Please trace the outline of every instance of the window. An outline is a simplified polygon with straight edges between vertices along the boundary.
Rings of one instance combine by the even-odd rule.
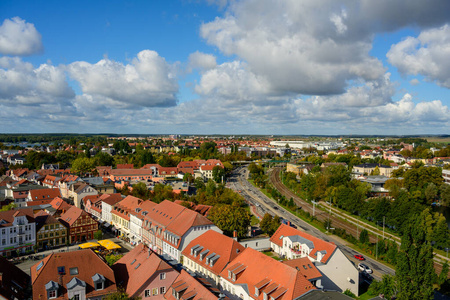
[[[151,290],[145,290],[144,296],[146,297],[150,297],[151,295]]]
[[[75,294],[72,299],[73,300],[80,300],[80,295],[79,294]]]
[[[56,298],[57,295],[56,290],[50,290],[52,291],[48,291],[48,298],[51,299]]]
[[[97,282],[95,288],[97,290],[102,290],[103,288],[103,282]]]
[[[166,277],[166,273],[161,273],[160,276],[160,280],[164,280]]]
[[[70,268],[70,275],[78,275],[78,268],[76,267],[72,268]]]
[[[158,295],[158,288],[153,288],[152,291],[152,295],[154,296]]]
[[[165,287],[160,287],[160,294],[165,294],[166,290]]]

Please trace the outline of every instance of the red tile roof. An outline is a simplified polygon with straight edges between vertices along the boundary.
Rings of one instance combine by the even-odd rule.
[[[263,294],[265,293],[277,300],[286,299],[294,299],[315,288],[302,274],[295,269],[255,250],[251,248],[244,248],[246,249],[226,267],[221,273],[221,277],[234,284],[241,285],[247,285],[251,297],[259,300],[263,300]],[[255,286],[260,287],[259,297],[255,295]],[[230,272],[235,275],[235,280],[228,277]]]
[[[311,280],[321,277],[323,276],[320,272],[311,261],[309,258],[305,257],[304,258],[300,258],[296,259],[283,261],[283,263],[287,265],[292,267],[302,274],[306,279]]]
[[[183,255],[193,261],[217,275],[219,275],[226,266],[242,252],[245,248],[233,239],[217,232],[213,230],[208,230],[208,231],[191,241],[188,245],[182,252]],[[199,253],[209,250],[201,260],[200,254],[196,256],[191,253],[191,249],[198,245],[204,248]],[[209,259],[214,257],[208,258],[208,265],[205,258],[215,253],[215,256],[220,256],[211,266]]]
[[[323,240],[292,227],[284,224],[281,224],[280,226],[270,239],[270,241],[281,247],[282,247],[282,237],[295,236],[299,236],[304,238],[314,243],[314,249],[311,249],[310,256],[316,259],[318,251],[326,251],[326,253],[323,257],[321,262],[325,264],[335,251],[337,247],[335,244],[327,242]]]
[[[33,288],[33,299],[47,299],[47,295],[45,285],[52,280],[62,286],[58,290],[59,297],[56,299],[67,299],[67,290],[66,285],[72,278],[76,277],[86,283],[86,298],[100,297],[116,291],[117,290],[115,277],[112,269],[99,257],[90,249],[59,253],[53,253],[31,267],[31,276]],[[104,290],[95,291],[94,284],[92,278],[97,273],[105,277],[106,281]],[[70,268],[78,268],[78,275],[70,275]],[[65,273],[61,277],[58,271],[58,267],[64,267]],[[42,262],[41,268],[39,267]]]
[[[198,281],[190,275],[183,269],[180,274],[175,280],[171,286],[167,291],[164,298],[170,300],[177,300],[173,295],[173,290],[177,291],[180,295],[180,299],[193,300],[217,300],[218,298]]]
[[[115,204],[113,209],[111,213],[119,216],[124,219],[129,220],[130,220],[130,213],[134,212],[135,210],[143,201],[142,199],[132,196],[127,196],[127,197],[120,201]]]
[[[50,204],[54,209],[64,211],[68,210],[72,206],[59,197],[55,197],[50,203]]]
[[[60,189],[56,188],[48,188],[44,189],[34,189],[29,191],[31,201],[40,200],[52,200],[57,197],[61,197]]]
[[[73,206],[60,216],[60,220],[63,224],[67,224],[69,227],[73,225],[76,220],[82,216],[84,216],[89,215],[86,212],[77,207]]]
[[[139,244],[124,256],[112,266],[116,276],[117,283],[124,288],[127,294],[131,297],[138,296],[142,293],[142,289],[148,286],[152,279],[154,279],[154,274],[158,272],[176,272],[171,266],[159,258],[159,256],[151,251],[149,253],[149,248],[142,244]]]

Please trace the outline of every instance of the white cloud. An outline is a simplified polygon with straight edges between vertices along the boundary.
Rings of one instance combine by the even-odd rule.
[[[409,37],[398,43],[393,45],[387,54],[389,62],[398,68],[400,72],[404,74],[423,75],[428,81],[435,81],[443,87],[450,88],[450,25],[441,26],[443,27],[423,31],[417,38]]]
[[[83,93],[104,99],[107,103],[120,107],[127,107],[131,108],[144,107],[163,107],[176,105],[176,94],[178,91],[178,85],[175,77],[174,66],[170,65],[154,51],[146,50],[142,50],[130,63],[125,65],[119,62],[113,61],[106,58],[95,64],[80,61],[72,63],[68,66],[68,70],[71,77],[79,82]]]
[[[230,6],[228,13],[222,18],[217,18],[212,22],[203,24],[200,31],[201,35],[209,43],[216,46],[226,55],[236,55],[248,64],[248,69],[258,76],[264,77],[270,84],[273,91],[278,93],[327,94],[338,94],[344,92],[349,80],[360,79],[368,81],[379,79],[385,72],[384,68],[379,60],[369,55],[371,48],[371,40],[367,38],[353,41],[348,35],[347,25],[343,23],[349,16],[336,1],[329,0],[319,1],[314,0],[300,1],[294,0],[275,3],[268,0],[238,2]]]
[[[62,67],[57,67],[46,64],[41,64],[38,68],[34,68],[30,63],[26,63],[18,58],[0,57],[0,103],[13,106],[18,104],[25,105],[38,105],[42,104],[66,102],[75,96],[73,90],[68,86],[64,72]]]
[[[11,19],[5,19],[0,27],[0,53],[4,55],[25,56],[35,54],[41,52],[43,48],[41,40],[41,36],[34,26],[34,25],[25,21],[18,17],[15,17]]]
[[[188,72],[190,72],[194,69],[200,69],[201,71],[205,71],[216,67],[217,63],[216,61],[216,57],[214,55],[202,53],[202,52],[197,51],[195,52],[190,54],[188,60]]]
[[[414,86],[416,86],[420,84],[420,82],[417,78],[413,78],[415,79],[410,80],[410,84]]]

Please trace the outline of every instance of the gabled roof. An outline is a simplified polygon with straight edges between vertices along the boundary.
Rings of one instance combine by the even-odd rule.
[[[44,225],[55,224],[59,224],[59,220],[54,217],[50,215],[43,211],[39,211],[35,216],[36,226],[36,232],[38,232]]]
[[[0,212],[0,227],[5,227],[10,226],[14,222],[14,218],[17,217],[22,216],[26,216],[29,222],[34,222],[34,217],[33,210],[30,208],[16,208],[18,209],[14,209],[7,211]],[[7,223],[1,224],[2,220],[6,222]]]
[[[308,291],[315,288],[302,274],[295,269],[251,248],[245,248],[245,250],[238,256],[221,272],[220,276],[230,282],[236,285],[247,285],[250,295],[255,299],[262,300],[265,292],[268,296],[278,300],[285,299],[294,299],[302,295]],[[259,287],[259,296],[255,296],[255,287]],[[229,273],[236,278],[229,278]]]
[[[51,201],[50,204],[54,209],[59,210],[67,210],[72,206],[66,202],[61,198],[59,197],[57,197]]]
[[[71,206],[66,212],[61,215],[59,220],[64,224],[67,224],[68,226],[72,226],[77,219],[81,216],[88,215],[86,212],[77,207],[73,206]]]
[[[46,188],[44,189],[34,189],[29,191],[29,193],[31,201],[42,200],[52,200],[57,197],[61,197],[60,189],[56,188]]]
[[[306,257],[302,257],[304,258],[300,258],[291,260],[286,260],[282,262],[287,265],[292,267],[302,274],[306,279],[311,280],[316,279],[322,277],[322,275],[320,272],[311,261]]]
[[[165,229],[176,234],[181,237],[192,227],[196,226],[215,225],[210,220],[196,212],[185,208]]]
[[[213,230],[208,230],[208,231],[191,241],[182,252],[183,256],[187,257],[193,261],[217,275],[219,275],[222,270],[245,249],[243,246],[233,239],[217,232]],[[208,250],[204,255],[203,259],[199,259],[201,258],[200,254],[195,256],[191,251],[192,249],[198,247],[203,247],[202,252]],[[213,259],[213,263],[211,267],[211,259]],[[208,259],[208,265],[206,262]]]
[[[173,295],[173,290],[181,294],[180,299],[187,300],[215,300],[219,298],[216,296],[198,281],[190,275],[184,270],[181,270],[181,272],[169,288],[164,296],[165,299],[176,300],[176,299]]]
[[[326,263],[335,251],[337,247],[335,244],[327,242],[323,240],[299,230],[285,224],[281,224],[277,230],[270,239],[271,242],[279,246],[279,247],[283,247],[283,238],[287,237],[294,241],[302,243],[313,244],[314,248],[310,251],[310,256],[316,259],[317,255],[317,252],[326,252],[321,261],[322,263]]]
[[[73,285],[72,283],[80,284],[81,281],[86,284],[86,298],[100,297],[110,293],[116,291],[116,280],[112,269],[99,257],[90,249],[59,253],[53,253],[31,267],[31,276],[33,288],[33,299],[46,299],[47,295],[45,285],[51,281],[59,283],[60,287],[58,291],[59,296],[58,299],[67,299],[67,288]],[[104,290],[95,291],[92,278],[96,273],[103,275],[106,280]],[[78,274],[70,275],[70,268],[78,268]],[[61,272],[58,272],[58,267],[64,267],[64,271],[60,268]]]
[[[113,205],[119,202],[123,199],[121,194],[119,193],[116,193],[112,194],[104,194],[109,196],[102,199],[102,203],[103,202],[112,206]]]
[[[116,276],[117,283],[123,287],[124,287],[127,293],[130,297],[137,296],[141,293],[142,289],[147,286],[155,273],[159,271],[164,272],[176,272],[172,267],[162,260],[160,259],[158,255],[154,253],[147,247],[143,244],[139,244],[124,256],[112,266]]]

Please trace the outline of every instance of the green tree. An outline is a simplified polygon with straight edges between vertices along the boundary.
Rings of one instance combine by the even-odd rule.
[[[11,202],[10,204],[2,206],[0,210],[1,211],[7,211],[11,210],[15,208],[15,206],[14,202]]]
[[[359,237],[359,241],[363,244],[368,244],[369,242],[369,234],[367,230],[365,229],[363,229],[360,233]]]
[[[442,202],[443,205],[446,206],[450,206],[450,185],[446,184],[442,184],[440,188],[440,195]]]
[[[94,168],[94,164],[93,160],[85,157],[81,157],[76,159],[75,159],[72,164],[71,171],[77,174],[85,174],[91,172]]]
[[[212,174],[214,181],[218,183],[222,181],[223,177],[225,176],[225,172],[224,168],[223,168],[219,166],[214,166],[212,172]]]
[[[247,235],[249,224],[250,226],[251,217],[247,210],[243,207],[236,205],[215,205],[210,211],[208,218],[223,231],[225,235],[231,236],[235,230],[237,233],[238,237],[244,237]]]
[[[206,185],[206,190],[207,194],[211,196],[212,195],[214,195],[217,188],[216,184],[213,180],[209,179]]]
[[[129,297],[129,295],[121,288],[119,288],[118,291],[109,294],[103,299],[108,300],[141,300],[141,297]]]
[[[105,258],[106,261],[109,266],[111,266],[121,258],[124,256],[122,254],[118,254],[116,255],[112,254],[110,255],[106,255]]]
[[[260,227],[261,229],[264,233],[268,233],[270,230],[270,228],[272,221],[273,218],[272,217],[269,213],[266,213],[263,217],[260,223]]]
[[[420,215],[415,218],[411,219],[405,227],[401,240],[400,250],[397,257],[396,273],[399,293],[398,294],[398,299],[433,299],[433,285],[436,275],[433,266],[433,250],[431,244],[427,239],[426,225],[423,215]]]
[[[101,240],[103,237],[103,232],[101,230],[97,230],[99,231],[94,232],[94,239],[99,240]]]
[[[206,188],[203,178],[199,177],[194,180],[194,184],[198,192],[198,190],[204,190]]]
[[[144,182],[140,182],[138,183],[133,185],[132,194],[135,197],[146,200],[147,199],[149,198],[149,191],[145,183]]]
[[[185,182],[192,183],[194,180],[194,176],[190,173],[185,173],[183,176],[183,181]]]
[[[94,158],[95,158],[95,164],[98,166],[112,166],[114,161],[114,157],[109,154],[101,151],[97,153]]]

